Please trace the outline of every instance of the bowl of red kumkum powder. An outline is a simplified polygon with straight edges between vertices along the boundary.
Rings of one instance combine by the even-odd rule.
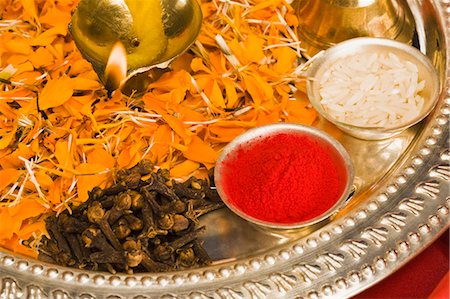
[[[225,147],[219,158],[214,171],[215,183],[217,190],[223,201],[233,212],[252,223],[265,227],[280,229],[293,229],[309,227],[333,218],[336,214],[346,203],[352,191],[354,172],[350,157],[342,145],[326,133],[316,128],[297,124],[277,123],[254,128],[239,136]]]

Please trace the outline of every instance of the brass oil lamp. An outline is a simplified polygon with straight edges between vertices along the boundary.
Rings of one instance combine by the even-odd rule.
[[[144,91],[148,83],[156,79],[172,60],[190,47],[197,37],[201,27],[202,19],[201,8],[196,0],[80,0],[72,18],[69,29],[80,52],[89,61],[109,92],[119,88],[126,94],[137,93]]]

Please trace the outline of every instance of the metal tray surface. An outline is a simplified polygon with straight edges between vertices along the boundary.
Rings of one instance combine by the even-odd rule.
[[[47,264],[0,249],[0,298],[10,299],[21,298],[166,298],[206,299],[213,298],[227,299],[302,298],[345,298],[356,294],[385,278],[413,258],[444,232],[449,227],[450,199],[449,193],[450,183],[449,116],[450,110],[450,0],[406,0],[417,25],[417,43],[421,51],[431,58],[440,75],[443,90],[437,107],[427,119],[397,137],[380,141],[363,141],[341,134],[323,120],[317,125],[335,136],[349,152],[355,166],[355,180],[356,192],[349,204],[336,218],[325,225],[289,233],[259,229],[224,209],[206,215],[201,222],[207,226],[207,232],[203,237],[206,248],[215,262],[209,267],[176,272],[129,275],[113,275],[105,273],[81,271]]]

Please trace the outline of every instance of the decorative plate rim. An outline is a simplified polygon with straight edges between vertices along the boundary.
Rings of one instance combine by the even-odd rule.
[[[13,298],[107,298],[214,298],[232,299],[243,298],[294,298],[349,297],[369,287],[392,273],[413,258],[444,232],[449,225],[450,203],[449,189],[450,175],[450,150],[447,143],[449,137],[450,91],[449,41],[450,33],[450,0],[434,1],[443,23],[446,46],[445,82],[441,98],[431,117],[427,119],[426,126],[404,164],[395,170],[378,193],[368,198],[342,217],[304,238],[289,243],[254,257],[192,270],[163,273],[127,275],[123,274],[118,275],[69,269],[18,256],[0,249],[0,298]],[[416,182],[414,186],[409,185],[411,181]]]

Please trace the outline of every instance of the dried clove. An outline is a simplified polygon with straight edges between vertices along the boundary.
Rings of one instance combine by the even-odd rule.
[[[88,200],[80,205],[71,207],[71,213],[64,211],[59,216],[53,215],[46,220],[46,227],[50,238],[42,237],[39,249],[39,259],[81,269],[108,271],[112,273],[123,272],[130,274],[138,272],[163,272],[210,264],[211,260],[198,238],[204,227],[197,227],[199,217],[223,206],[222,202],[217,200],[218,195],[209,185],[208,181],[192,177],[181,184],[170,179],[170,172],[166,169],[158,169],[155,173],[153,162],[144,159],[133,168],[116,171],[115,182],[111,187],[104,189],[96,187],[90,191]]]
[[[181,266],[182,267],[190,267],[195,263],[197,258],[194,251],[191,246],[187,248],[177,250],[178,257],[177,258],[177,264]]]
[[[183,235],[177,239],[171,242],[169,245],[171,247],[175,250],[180,248],[185,245],[197,239],[198,235],[205,230],[205,227],[203,226],[193,231],[187,233]]]
[[[142,176],[148,175],[149,174],[153,171],[154,167],[154,163],[149,160],[141,160],[138,164],[130,169],[131,172],[135,172]]]
[[[197,239],[193,241],[193,245],[192,247],[197,258],[198,258],[198,262],[202,265],[210,265],[211,263],[212,262],[210,257],[198,239]]]
[[[124,192],[117,195],[114,201],[113,207],[108,211],[108,222],[111,224],[115,223],[116,221],[130,210],[132,203],[132,199],[128,192]]]
[[[146,189],[142,189],[142,193],[144,198],[149,204],[151,208],[155,213],[160,215],[162,212],[162,210],[161,205],[157,202],[156,198],[157,196],[157,192],[155,191],[150,191]]]
[[[119,262],[123,263],[125,259],[124,255],[123,257],[123,253],[124,252],[112,250],[114,251],[103,251],[95,252],[90,255],[90,258],[93,262],[101,264],[108,263],[119,263]]]
[[[153,213],[152,209],[147,201],[146,200],[143,202],[143,206],[141,212],[143,224],[143,227],[141,235],[144,236],[148,234],[150,230],[154,228],[154,220]]]
[[[136,231],[141,231],[144,225],[144,221],[139,218],[131,214],[129,215],[125,215],[124,218],[128,224],[128,226],[131,230]]]
[[[68,233],[82,233],[88,226],[89,228],[89,223],[81,221],[78,219],[67,214],[61,214],[57,221],[58,221],[58,226],[61,227],[63,232]]]
[[[96,201],[94,200],[99,200],[103,195],[103,190],[99,187],[95,187],[90,191],[88,193],[90,199]]]
[[[156,258],[158,260],[162,262],[167,262],[172,263],[174,260],[174,256],[175,250],[166,243],[162,244],[161,244],[155,247],[153,254]]]
[[[104,235],[100,229],[94,227],[90,227],[83,232],[82,236],[82,240],[86,247],[91,248],[96,248],[103,251],[112,251],[114,250],[112,246],[108,243]]]
[[[173,227],[174,223],[174,215],[172,214],[166,214],[164,215],[158,219],[158,227],[163,230],[169,230]]]
[[[188,210],[185,214],[185,216],[195,222],[198,222],[198,218],[203,215],[210,212],[220,208],[224,206],[223,202],[217,202],[209,203],[205,202],[201,203],[197,208],[193,199],[192,201],[188,201]]]
[[[121,184],[126,186],[127,189],[137,189],[139,186],[141,182],[141,176],[139,173],[135,172],[132,172],[122,180]]]
[[[131,190],[127,192],[130,195],[131,199],[131,208],[133,211],[137,211],[142,209],[144,205],[144,200],[143,195],[138,192],[133,190]]]
[[[148,272],[161,272],[168,271],[172,269],[169,265],[155,261],[147,254],[146,253],[142,253],[142,264]]]
[[[165,183],[169,181],[170,179],[170,171],[168,170],[169,169],[159,168],[156,173],[155,175],[155,179],[160,182]]]
[[[176,232],[180,232],[186,230],[190,225],[191,221],[189,221],[189,219],[184,216],[180,214],[174,214],[173,219],[173,224],[171,228],[172,231]]]
[[[114,234],[113,231],[108,222],[108,215],[102,207],[99,201],[94,201],[88,208],[87,212],[87,216],[90,222],[97,224],[102,231],[106,237],[111,243],[116,250],[120,250],[121,248],[120,242]]]
[[[183,183],[175,183],[173,187],[175,192],[177,196],[182,198],[201,199],[205,197],[205,193],[202,189],[202,186],[196,180],[195,182],[195,178],[190,178],[189,180]]]
[[[187,204],[181,200],[176,200],[169,203],[167,203],[162,206],[161,207],[161,212],[164,213],[174,213],[181,214],[187,211]]]
[[[72,252],[71,251],[66,239],[60,231],[57,226],[56,220],[52,219],[47,219],[46,223],[46,227],[48,232],[51,237],[55,241],[59,248],[61,252],[68,253]]]
[[[157,179],[154,179],[152,183],[141,188],[147,191],[155,191],[159,194],[171,200],[178,200],[179,198],[176,194],[173,189],[172,189],[168,186]],[[155,175],[153,172],[152,176]]]
[[[123,247],[126,252],[126,263],[128,267],[132,267],[133,268],[138,266],[141,264],[143,257],[141,246],[140,242],[135,240],[127,240],[123,245]]]
[[[54,264],[58,262],[56,260],[52,258],[52,256],[42,251],[38,253],[38,259],[44,262]]]
[[[82,245],[77,237],[77,235],[73,234],[67,234],[66,237],[68,243],[75,257],[75,260],[81,262],[82,264],[85,260],[85,257],[83,253],[82,246]]]
[[[120,219],[117,224],[114,228],[113,231],[116,236],[119,240],[125,239],[127,237],[131,234],[131,229],[128,224],[128,222],[124,219]]]

